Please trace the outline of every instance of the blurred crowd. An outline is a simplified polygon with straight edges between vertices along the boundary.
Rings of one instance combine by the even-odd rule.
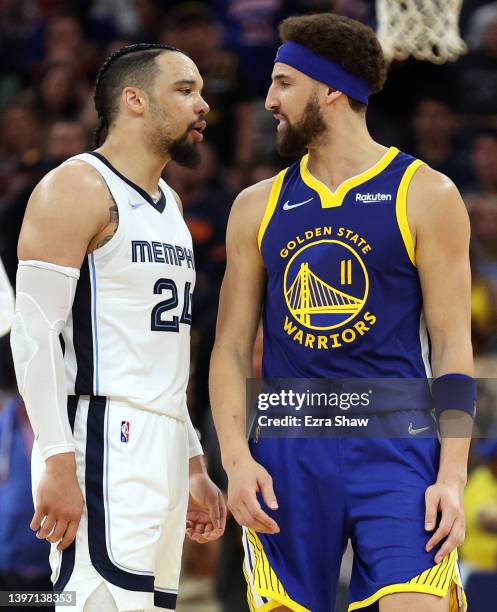
[[[202,433],[213,474],[224,483],[209,413],[207,374],[213,340],[219,290],[225,266],[225,229],[232,201],[241,188],[273,175],[288,163],[277,156],[274,148],[275,128],[272,116],[264,111],[264,101],[278,39],[276,24],[288,15],[332,10],[377,27],[373,0],[214,0],[202,2],[166,0],[0,0],[0,254],[11,282],[15,286],[17,240],[29,194],[42,175],[69,157],[92,148],[91,138],[96,122],[92,87],[99,65],[111,52],[131,42],[160,42],[179,47],[195,61],[205,82],[203,95],[211,108],[200,168],[193,172],[169,163],[164,176],[183,200],[186,221],[193,236],[197,269],[194,313],[190,407],[193,420]],[[497,376],[497,2],[465,0],[459,24],[470,51],[452,64],[434,65],[413,60],[392,63],[386,89],[371,100],[368,122],[373,136],[386,145],[395,145],[451,177],[463,195],[472,223],[471,257],[473,274],[472,315],[474,348],[484,376]],[[30,428],[16,391],[7,339],[0,340],[0,425],[0,587],[47,584],[46,543],[36,542],[27,529],[33,507],[29,507],[29,470]],[[237,528],[230,523],[227,538],[198,555],[195,545],[185,551],[185,610],[240,612],[245,610]],[[484,498],[485,516],[480,522],[480,506],[474,502],[471,515],[472,529],[484,534],[485,571],[497,571],[497,448],[488,447],[474,454],[475,466],[471,500]],[[466,553],[469,568],[481,560],[476,533],[476,555],[469,544]],[[218,603],[207,604],[206,593],[216,590]],[[4,543],[15,538],[11,548]]]

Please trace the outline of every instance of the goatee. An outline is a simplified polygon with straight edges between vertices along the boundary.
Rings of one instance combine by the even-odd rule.
[[[198,167],[201,159],[199,151],[195,143],[188,142],[189,133],[192,128],[192,125],[183,136],[173,141],[168,148],[171,159],[180,165],[192,169]]]
[[[320,135],[326,131],[326,125],[322,116],[317,100],[314,96],[307,103],[302,115],[302,119],[292,126],[286,117],[287,125],[277,138],[276,147],[279,154],[285,157],[296,158],[300,157],[304,154],[309,145],[317,139]]]

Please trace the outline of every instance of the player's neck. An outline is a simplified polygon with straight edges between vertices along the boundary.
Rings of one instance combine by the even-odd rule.
[[[159,179],[168,160],[166,157],[159,157],[151,152],[150,149],[135,140],[131,140],[128,135],[120,134],[110,134],[106,139],[104,144],[97,149],[120,173],[143,189],[153,197],[157,195]]]
[[[309,148],[308,168],[311,174],[334,190],[346,180],[371,168],[385,153],[387,149],[373,140],[368,131],[365,123],[353,122],[341,122],[335,129],[330,129],[325,143]]]

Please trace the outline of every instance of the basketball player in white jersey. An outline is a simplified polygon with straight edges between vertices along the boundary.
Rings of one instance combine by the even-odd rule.
[[[160,176],[170,158],[193,167],[198,159],[196,144],[201,141],[208,107],[201,96],[202,80],[195,65],[186,55],[169,46],[140,44],[122,48],[107,59],[96,78],[95,101],[100,123],[95,134],[98,146],[101,132],[108,132],[102,147],[70,159],[47,175],[34,190],[28,205],[20,237],[16,311],[11,340],[19,389],[24,398],[36,440],[33,455],[33,488],[36,510],[30,527],[53,544],[50,557],[55,591],[76,591],[76,612],[175,609],[185,525],[191,538],[203,543],[223,534],[226,513],[223,496],[207,475],[200,445],[186,407],[192,298],[195,276],[192,240],[183,220],[179,200]]]

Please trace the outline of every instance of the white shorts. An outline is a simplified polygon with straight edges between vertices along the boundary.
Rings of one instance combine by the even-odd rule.
[[[175,609],[186,524],[188,497],[188,441],[186,424],[172,418],[132,407],[124,402],[102,397],[70,397],[68,402],[69,417],[73,429],[76,452],[77,476],[85,502],[81,520],[75,541],[62,553],[52,544],[50,560],[55,591],[76,591],[76,607],[71,607],[71,612],[80,612],[89,596],[104,580],[115,600],[119,611],[158,608]],[[32,482],[34,499],[45,464],[35,443],[32,458]],[[61,612],[66,612],[67,607],[60,607]]]

